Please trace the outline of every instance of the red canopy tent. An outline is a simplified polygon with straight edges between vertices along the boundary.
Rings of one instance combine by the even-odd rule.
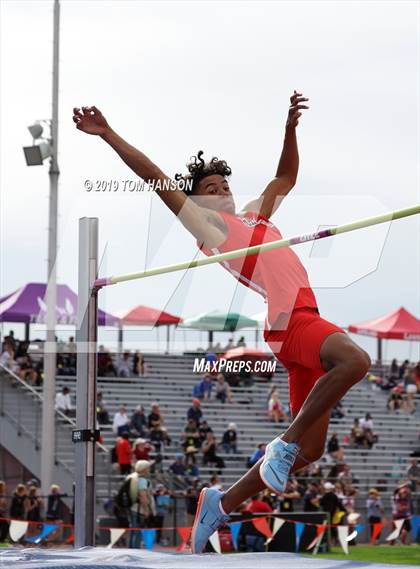
[[[141,305],[138,305],[125,314],[121,316],[121,321],[119,337],[119,342],[122,347],[123,336],[122,325],[157,326],[167,326],[167,351],[169,351],[169,330],[171,325],[176,325],[182,322],[182,318],[173,315],[164,311],[150,307]]]
[[[420,320],[406,310],[402,307],[397,310],[376,319],[356,324],[350,325],[348,329],[351,332],[363,335],[374,337],[378,339],[378,351],[377,358],[380,363],[382,359],[382,339],[392,339],[414,341],[420,341]]]

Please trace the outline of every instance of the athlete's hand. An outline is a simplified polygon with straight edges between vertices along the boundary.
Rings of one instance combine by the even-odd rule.
[[[95,135],[102,135],[110,128],[105,118],[100,111],[94,106],[89,107],[75,108],[73,110],[73,120],[76,124],[76,128],[88,134]]]
[[[310,99],[303,97],[301,93],[298,93],[295,89],[293,94],[290,98],[290,102],[291,104],[289,108],[288,117],[286,125],[288,126],[295,127],[299,124],[299,119],[302,114],[301,109],[309,109],[309,107],[303,103]]]

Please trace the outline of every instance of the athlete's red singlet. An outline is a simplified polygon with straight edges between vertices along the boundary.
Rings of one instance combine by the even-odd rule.
[[[309,307],[317,309],[317,303],[309,282],[307,273],[299,258],[290,247],[284,247],[220,263],[243,284],[262,295],[268,306],[268,310],[266,322],[266,331],[276,329],[276,323],[279,329],[284,329],[284,324],[279,322],[287,322],[288,317],[295,308]],[[218,212],[224,220],[228,229],[226,240],[217,248],[209,249],[197,242],[201,250],[208,256],[282,239],[281,233],[266,217],[254,212],[244,212],[234,215],[223,212]]]

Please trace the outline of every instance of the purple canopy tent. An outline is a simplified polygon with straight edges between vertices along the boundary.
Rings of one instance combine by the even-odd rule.
[[[29,339],[29,328],[30,324],[45,324],[47,311],[46,298],[46,284],[42,283],[28,283],[19,289],[1,298],[0,299],[0,322],[17,322],[25,324],[25,339]],[[77,326],[77,295],[66,285],[57,284],[57,297],[56,318],[57,324]],[[101,310],[98,310],[98,322],[99,326],[117,326],[120,319],[112,315]]]

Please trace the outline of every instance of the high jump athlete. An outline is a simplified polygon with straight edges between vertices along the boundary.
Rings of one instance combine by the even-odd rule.
[[[268,305],[264,337],[276,357],[288,370],[290,403],[293,420],[286,430],[267,445],[265,456],[225,493],[209,487],[202,490],[192,530],[191,545],[193,553],[202,553],[211,534],[229,520],[229,514],[248,498],[267,487],[278,495],[284,491],[289,474],[319,459],[323,454],[331,410],[350,388],[364,377],[370,366],[369,355],[355,344],[341,328],[321,318],[306,271],[292,248],[280,248],[221,263],[241,283],[262,295]],[[177,187],[173,192],[162,188],[172,180],[147,157],[116,134],[96,107],[75,108],[73,119],[78,129],[86,133],[99,136],[111,146],[131,169],[145,181],[160,182],[156,187],[157,194],[197,240],[197,244],[207,256],[280,239],[282,235],[270,219],[296,183],[299,163],[296,128],[308,99],[295,91],[291,97],[282,152],[275,175],[260,196],[245,205],[238,214],[228,181],[232,171],[225,161],[214,158],[205,163],[201,150],[188,166],[188,176],[175,176],[177,182],[188,180],[191,185],[189,189]]]

